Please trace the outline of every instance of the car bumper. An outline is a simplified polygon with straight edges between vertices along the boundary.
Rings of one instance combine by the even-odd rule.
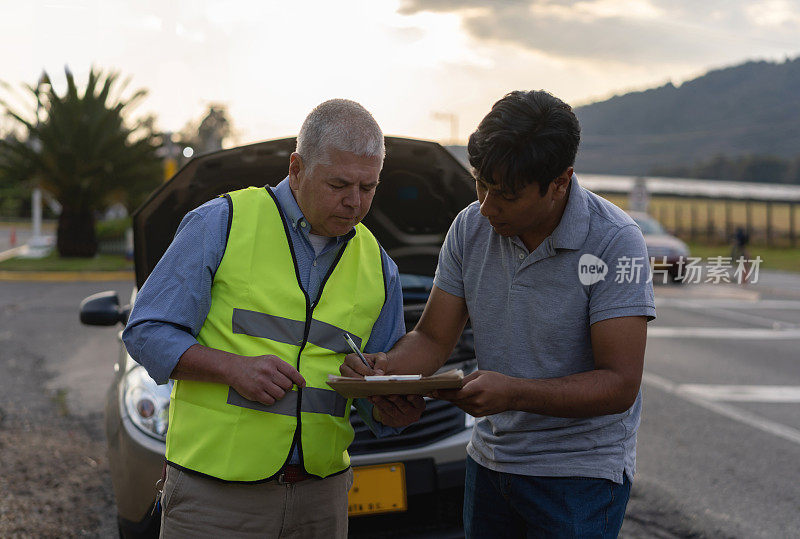
[[[463,537],[463,527],[462,514],[464,487],[465,459],[455,462],[435,464],[432,459],[402,461],[405,468],[407,496],[407,511],[369,515],[351,516],[349,520],[349,538],[397,537]]]
[[[117,508],[119,521],[121,528],[130,528],[134,536],[140,536],[152,519],[151,515],[156,493],[156,483],[161,476],[163,466],[165,446],[162,442],[146,435],[133,425],[130,419],[120,413],[119,397],[115,385],[110,389],[106,399],[105,420],[109,464]]]

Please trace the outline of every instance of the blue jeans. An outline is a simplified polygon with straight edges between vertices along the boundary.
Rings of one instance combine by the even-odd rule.
[[[576,477],[547,477],[527,476],[493,471],[478,464],[467,455],[464,508],[463,512],[465,536],[470,539],[503,537],[509,539],[513,537],[537,538],[542,537],[567,538],[616,538],[619,534],[630,493],[631,484],[626,475],[623,485],[604,479]]]

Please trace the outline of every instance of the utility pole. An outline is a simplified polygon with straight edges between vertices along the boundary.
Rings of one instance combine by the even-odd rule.
[[[445,112],[433,112],[431,115],[433,119],[449,121],[450,125],[450,139],[447,143],[447,145],[456,145],[458,142],[458,118],[457,114],[453,113]]]
[[[46,256],[50,249],[51,245],[49,239],[43,236],[41,227],[42,223],[42,192],[37,179],[32,192],[32,223],[33,235],[28,244],[28,250],[25,256],[32,258],[40,258]],[[51,85],[44,72],[37,83],[36,92],[37,107],[36,110],[36,121],[37,133],[40,126],[41,120],[40,116],[42,107],[41,97],[42,87]],[[37,137],[30,141],[36,151],[41,150],[41,142]]]

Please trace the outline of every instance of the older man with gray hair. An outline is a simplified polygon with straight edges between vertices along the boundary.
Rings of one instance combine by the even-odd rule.
[[[305,119],[289,162],[289,175],[273,189],[268,186],[231,192],[186,214],[173,241],[139,293],[123,338],[129,352],[159,384],[176,379],[171,399],[162,505],[162,537],[204,536],[271,537],[347,537],[347,493],[353,481],[346,449],[354,435],[348,419],[350,403],[326,386],[327,374],[336,374],[347,350],[342,334],[347,333],[366,352],[385,352],[404,334],[401,287],[396,266],[361,221],[367,214],[377,187],[385,153],[383,135],[372,115],[358,103],[337,98],[320,104]],[[425,405],[421,398],[409,397],[383,416],[366,401],[354,402],[359,414],[378,436],[418,419]]]

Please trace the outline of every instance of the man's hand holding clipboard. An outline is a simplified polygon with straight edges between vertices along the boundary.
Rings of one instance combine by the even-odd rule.
[[[416,391],[409,391],[407,395],[408,385],[422,380],[421,376],[415,375],[414,380],[406,379],[408,375],[393,376],[388,374],[388,360],[385,353],[369,354],[362,354],[356,348],[355,353],[346,355],[345,361],[340,367],[341,377],[330,377],[328,384],[345,397],[365,397],[374,404],[373,417],[385,425],[395,427],[404,427],[418,420],[425,408],[425,402],[421,395],[431,392],[427,390],[418,395]],[[387,387],[391,387],[397,394],[385,392]],[[373,380],[366,377],[382,377]]]

